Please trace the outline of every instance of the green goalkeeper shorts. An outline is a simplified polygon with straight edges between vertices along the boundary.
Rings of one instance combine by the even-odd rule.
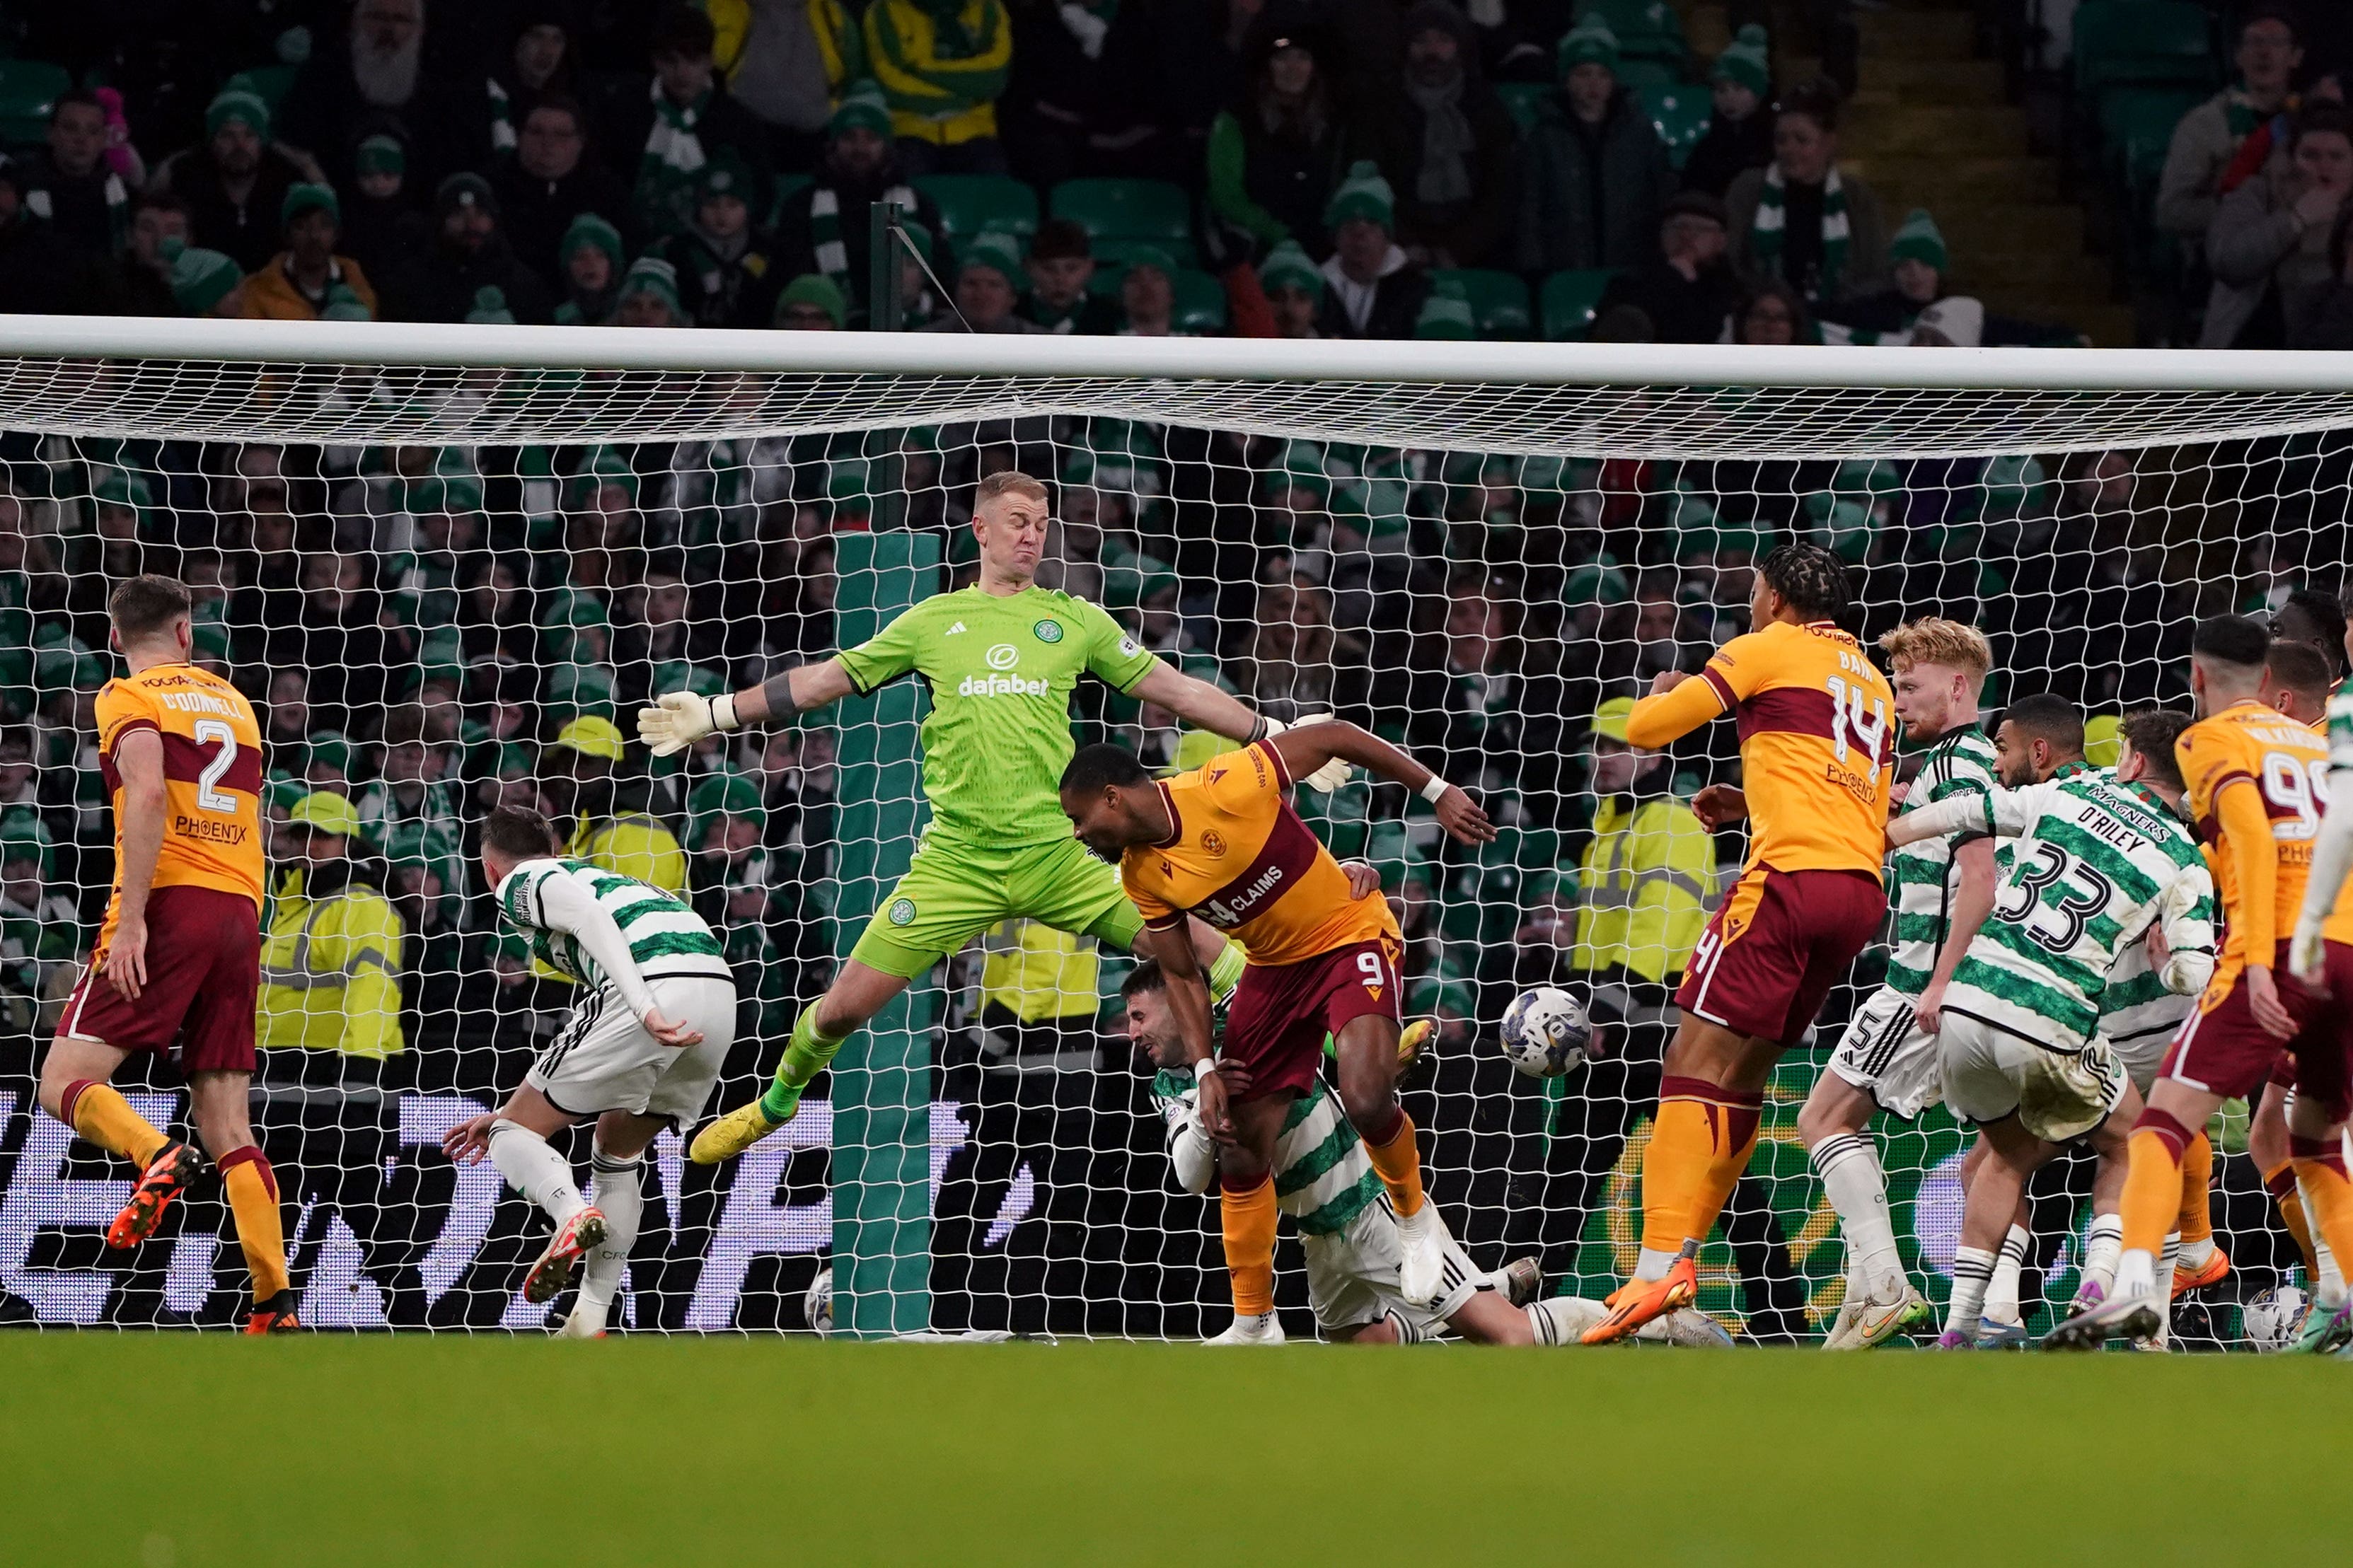
[[[852,952],[851,960],[905,980],[926,973],[942,959],[1003,921],[1026,917],[1067,932],[1091,935],[1121,952],[1132,949],[1141,929],[1141,917],[1124,892],[1117,868],[1092,855],[1074,838],[1013,848],[983,847],[929,836],[919,845],[909,868],[872,916]]]

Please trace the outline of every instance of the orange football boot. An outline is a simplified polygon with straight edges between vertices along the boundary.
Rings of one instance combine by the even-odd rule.
[[[178,1197],[203,1167],[203,1157],[187,1142],[176,1141],[166,1143],[145,1166],[130,1200],[109,1226],[105,1239],[109,1248],[126,1249],[146,1240],[155,1233],[169,1205]]]
[[[1609,1298],[1609,1313],[1581,1334],[1580,1342],[1589,1345],[1619,1342],[1646,1323],[1693,1303],[1696,1295],[1696,1240],[1687,1239],[1665,1276],[1655,1281],[1630,1280]]]
[[[254,1336],[299,1332],[303,1327],[298,1317],[296,1293],[290,1288],[279,1292],[267,1301],[256,1303],[242,1331],[246,1334]]]
[[[2177,1266],[2172,1281],[2172,1297],[2178,1297],[2189,1290],[2202,1289],[2218,1283],[2226,1278],[2231,1270],[2230,1259],[2218,1244],[2204,1265],[2193,1272]]]

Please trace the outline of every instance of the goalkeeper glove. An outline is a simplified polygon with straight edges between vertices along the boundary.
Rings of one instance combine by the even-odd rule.
[[[1354,776],[1354,768],[1349,763],[1335,757],[1299,782],[1327,793],[1342,787]],[[1336,715],[1324,712],[1306,715],[1290,723],[1261,715],[1269,737],[1293,729],[1317,723],[1334,721]]]
[[[740,727],[732,694],[710,698],[683,690],[659,697],[656,706],[639,709],[637,718],[638,740],[649,746],[653,756],[659,758],[680,753],[712,731],[730,731]]]

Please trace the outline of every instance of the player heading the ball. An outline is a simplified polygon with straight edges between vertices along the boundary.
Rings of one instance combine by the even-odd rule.
[[[933,706],[922,727],[923,787],[934,816],[906,873],[885,898],[822,998],[800,1012],[769,1090],[706,1127],[691,1143],[691,1159],[708,1164],[734,1156],[791,1120],[803,1091],[855,1030],[942,958],[1003,921],[1023,917],[1126,951],[1134,947],[1141,923],[1113,872],[1077,845],[1055,803],[1055,786],[1072,754],[1070,705],[1082,679],[1090,675],[1124,694],[1165,707],[1190,724],[1246,742],[1282,730],[1215,686],[1182,673],[1141,647],[1099,605],[1034,585],[1050,523],[1046,486],[1028,475],[1008,470],[978,482],[972,524],[981,560],[976,584],[916,604],[862,646],[729,696],[671,692],[638,714],[638,732],[656,756],[672,755],[712,733],[867,695],[912,672],[926,682]],[[1231,991],[1242,957],[1206,927],[1197,935],[1218,995]]]
[[[1077,752],[1060,779],[1060,805],[1080,842],[1118,866],[1126,894],[1142,913],[1196,1079],[1202,1125],[1219,1143],[1223,1226],[1240,1338],[1272,1330],[1272,1260],[1279,1206],[1271,1176],[1280,1131],[1293,1101],[1318,1083],[1325,1036],[1335,1040],[1341,1104],[1388,1194],[1403,1245],[1399,1289],[1413,1303],[1438,1301],[1445,1290],[1443,1241],[1423,1190],[1413,1126],[1396,1096],[1402,995],[1399,927],[1385,899],[1356,899],[1342,868],[1289,803],[1293,783],[1340,759],[1423,794],[1448,834],[1467,846],[1493,840],[1495,830],[1472,798],[1388,742],[1348,722],[1307,723],[1158,783],[1134,755],[1117,745],[1093,744]],[[1249,955],[1226,1017],[1223,1058],[1211,1056],[1208,1001],[1187,916],[1203,919],[1240,943]],[[1249,1087],[1232,1095],[1218,1075],[1221,1058],[1248,1074]]]

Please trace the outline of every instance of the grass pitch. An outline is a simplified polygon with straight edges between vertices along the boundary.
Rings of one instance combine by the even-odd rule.
[[[2340,1556],[2353,1455],[2353,1363],[2293,1358],[1875,1354],[1776,1352],[1356,1350],[1308,1346],[1258,1352],[1128,1343],[925,1347],[774,1340],[556,1342],[332,1336],[257,1343],[226,1336],[55,1334],[0,1338],[0,1470],[9,1500],[0,1562],[51,1565],[691,1563],[923,1562],[1152,1563],[1938,1561],[2327,1562]]]

